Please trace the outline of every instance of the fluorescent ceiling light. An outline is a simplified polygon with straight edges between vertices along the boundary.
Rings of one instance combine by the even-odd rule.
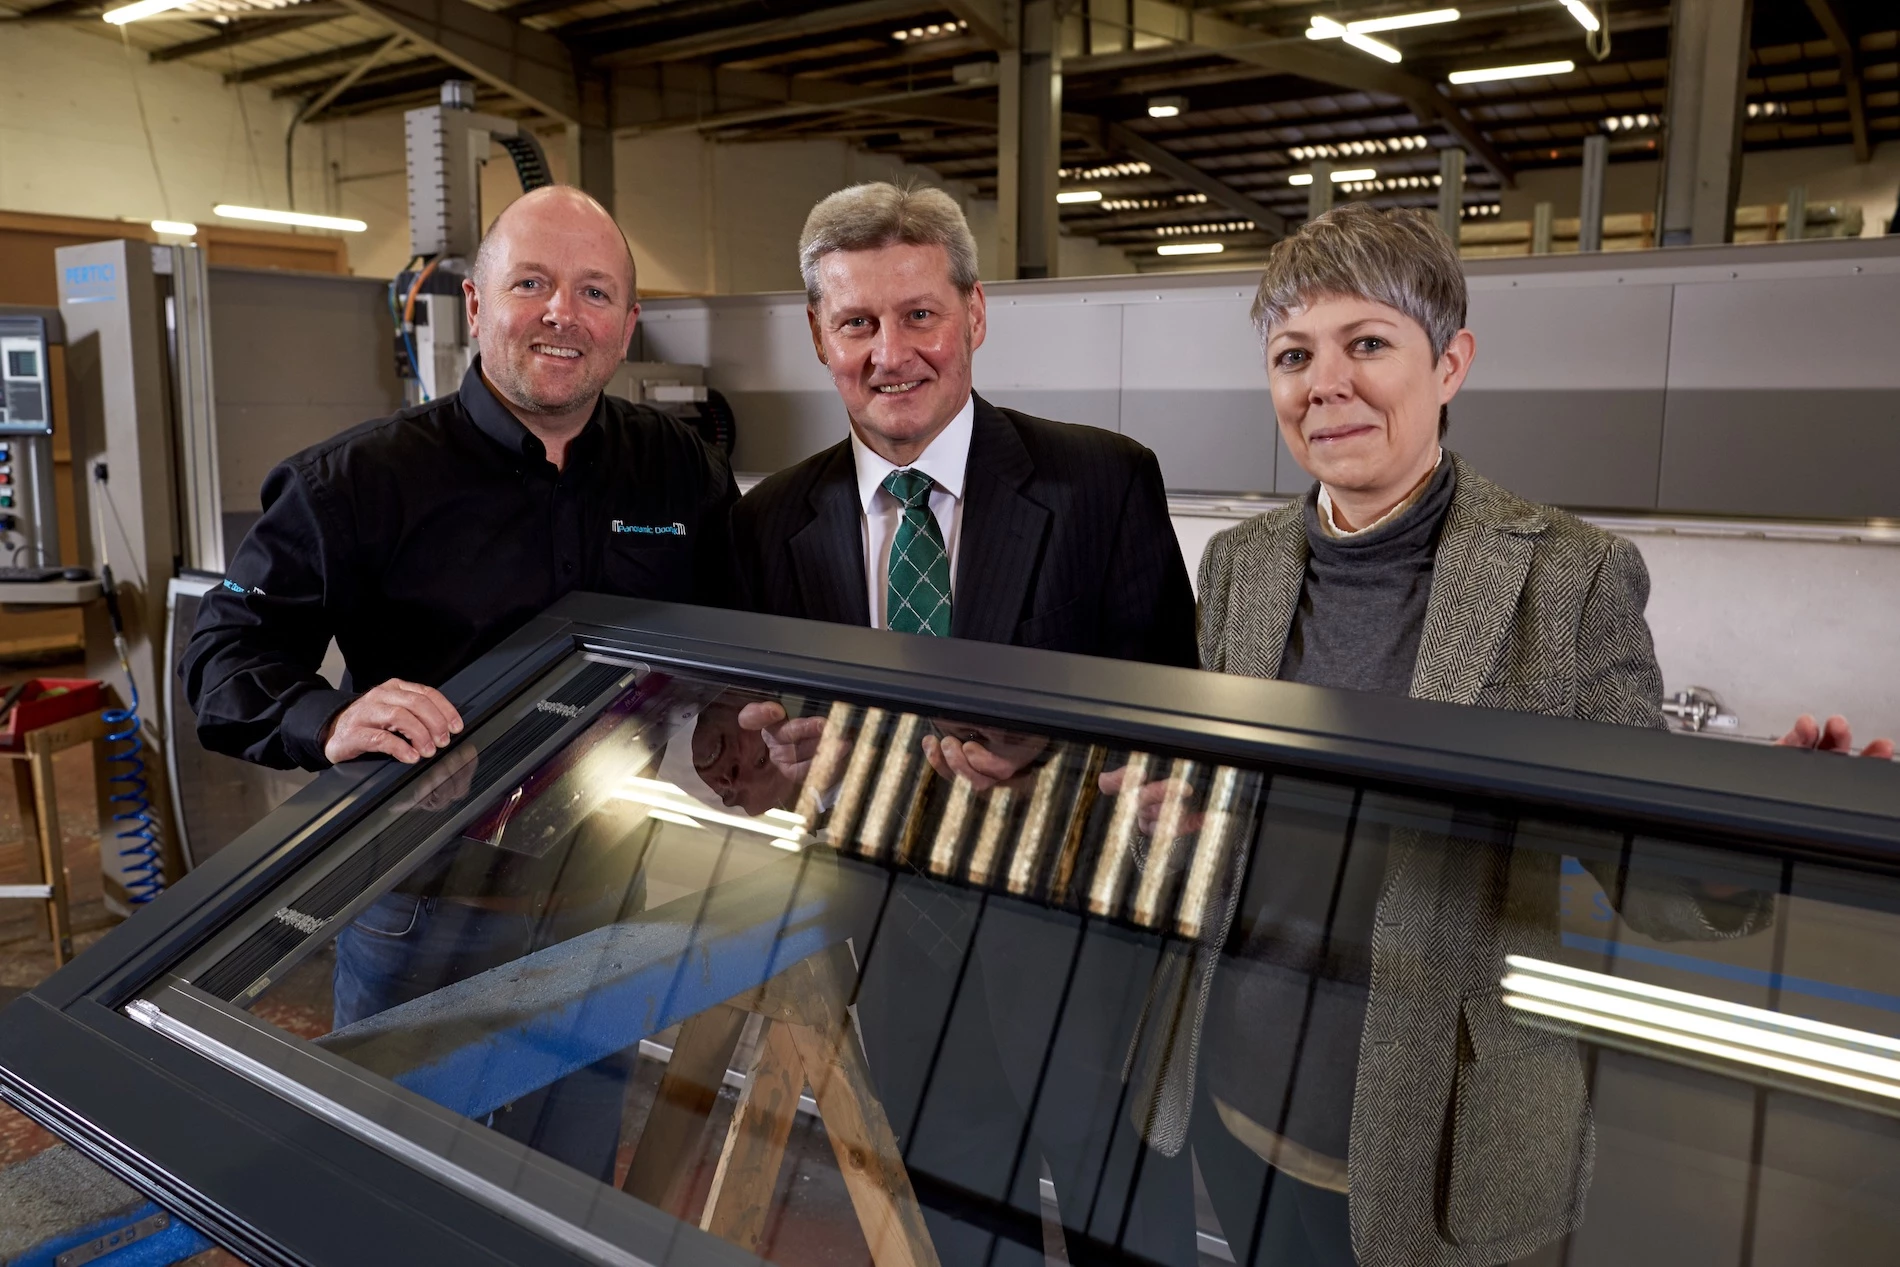
[[[1583,0],[1562,0],[1564,6],[1586,31],[1594,33],[1600,29],[1600,22],[1596,15]]]
[[[1455,7],[1415,13],[1352,21],[1345,24],[1346,31],[1353,33],[1371,33],[1459,21],[1460,13]]]
[[[1310,40],[1339,38],[1349,45],[1389,63],[1398,63],[1402,58],[1398,49],[1382,41],[1373,38],[1363,29],[1367,24],[1358,22],[1341,24],[1331,19],[1315,15],[1310,20],[1311,24],[1305,33]]]
[[[1504,1002],[1513,1009],[1651,1044],[1714,1057],[1893,1099],[1900,1099],[1900,1042],[1890,1037],[1521,956],[1507,956]]]
[[[692,817],[686,815],[660,808],[649,808],[648,813],[649,817],[656,820],[697,829],[703,828],[702,824]]]
[[[240,206],[228,204],[219,204],[213,208],[215,215],[226,218],[350,232],[362,232],[367,230],[366,222],[356,219]]]
[[[1147,106],[1149,116],[1155,118],[1169,118],[1178,116],[1186,109],[1187,103],[1185,97],[1176,95],[1174,96],[1162,96],[1149,99]]]
[[[797,851],[805,835],[803,817],[788,812],[774,811],[756,818],[716,810],[702,804],[672,783],[632,776],[613,793],[614,798],[647,806],[651,816],[669,822],[677,822],[682,818],[691,819],[690,826],[702,827],[709,823],[767,836],[776,847]]]
[[[1332,172],[1330,178],[1333,183],[1341,183],[1363,181],[1375,179],[1377,174],[1375,169],[1367,168],[1337,170]],[[1310,186],[1313,182],[1313,173],[1299,173],[1288,177],[1289,184],[1297,186]]]
[[[1448,77],[1450,84],[1466,84],[1562,74],[1575,70],[1575,62],[1568,60],[1452,72]]]
[[[106,22],[117,25],[122,25],[181,7],[187,0],[137,0],[137,2],[106,11],[102,16]]]
[[[1061,204],[1071,204],[1092,203],[1101,201],[1104,195],[1098,190],[1077,190],[1060,192],[1056,196],[1056,201]]]
[[[1181,243],[1164,245],[1157,247],[1157,254],[1164,256],[1179,256],[1213,254],[1221,253],[1224,249],[1224,245],[1217,242],[1207,243]]]
[[[1396,64],[1402,60],[1402,56],[1398,49],[1370,36],[1348,31],[1342,37],[1346,44],[1389,63]]]
[[[194,223],[164,220],[155,220],[150,222],[150,227],[156,232],[161,234],[190,237],[195,235],[198,231],[198,227]]]

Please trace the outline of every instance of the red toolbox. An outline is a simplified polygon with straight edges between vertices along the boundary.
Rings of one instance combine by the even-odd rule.
[[[102,682],[90,679],[43,678],[30,680],[7,717],[5,730],[0,732],[0,748],[19,750],[28,731],[97,711],[104,705]]]

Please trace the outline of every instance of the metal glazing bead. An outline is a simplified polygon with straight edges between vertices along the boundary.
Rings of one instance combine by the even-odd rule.
[[[1158,813],[1156,824],[1138,884],[1133,913],[1137,923],[1151,927],[1159,923],[1161,899],[1171,873],[1174,857],[1179,851],[1184,822],[1193,796],[1192,782],[1196,763],[1185,759],[1175,759],[1168,774],[1167,791]]]
[[[893,824],[899,821],[899,808],[908,809],[910,801],[905,795],[917,757],[924,721],[920,715],[903,713],[895,724],[858,838],[863,854],[872,858],[881,855]]]
[[[1177,913],[1176,927],[1183,937],[1194,939],[1202,936],[1215,886],[1226,865],[1231,849],[1243,775],[1235,767],[1223,766],[1216,770],[1209,793],[1202,823],[1194,848]]]
[[[1008,871],[1008,888],[1011,893],[1027,894],[1035,882],[1050,824],[1065,770],[1071,765],[1065,751],[1050,759],[1038,773]]]
[[[868,708],[853,742],[839,797],[830,819],[828,834],[833,846],[841,850],[849,849],[856,839],[855,828],[882,751],[880,737],[889,714],[883,708]]]
[[[1101,746],[1091,746],[1086,752],[1080,772],[1068,785],[1071,794],[1061,800],[1068,806],[1049,887],[1051,902],[1061,903],[1067,900],[1089,819],[1098,791],[1098,780],[1106,760],[1107,750]]]
[[[1002,851],[1002,844],[1017,797],[1016,789],[1006,786],[999,786],[992,789],[988,795],[982,820],[978,830],[976,845],[972,853],[968,871],[968,879],[975,884],[986,886],[991,883]]]
[[[937,875],[949,875],[954,868],[958,851],[975,810],[979,795],[973,784],[961,777],[952,780],[943,813],[933,840],[928,862],[930,873]]]
[[[819,743],[798,797],[795,811],[807,829],[818,822],[824,795],[839,777],[850,750],[850,727],[856,719],[858,709],[841,701],[831,705]]]
[[[1113,915],[1118,908],[1138,829],[1140,797],[1153,759],[1147,753],[1131,752],[1123,769],[1123,782],[1112,811],[1101,854],[1088,896],[1088,908],[1091,913],[1102,916]]]

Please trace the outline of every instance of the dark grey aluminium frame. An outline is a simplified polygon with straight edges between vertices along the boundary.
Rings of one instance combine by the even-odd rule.
[[[1483,808],[1563,814],[1629,832],[1653,831],[1755,853],[1766,870],[1809,858],[1863,871],[1900,874],[1900,767],[1582,723],[1354,694],[1016,648],[912,637],[771,617],[573,594],[459,675],[445,688],[474,729],[565,656],[583,648],[823,697],[902,702],[907,709],[979,719],[1431,794]],[[634,1252],[610,1254],[556,1236],[346,1129],[125,1014],[126,1005],[277,883],[363,818],[418,771],[384,762],[361,762],[327,773],[5,1013],[0,1026],[0,1095],[233,1250],[256,1263],[306,1264],[747,1262],[738,1251],[659,1216],[623,1231]]]

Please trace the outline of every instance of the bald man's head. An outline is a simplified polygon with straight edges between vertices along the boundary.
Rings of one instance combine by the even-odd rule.
[[[554,428],[583,424],[625,356],[639,315],[633,260],[623,232],[599,203],[577,189],[556,186],[531,191],[505,209],[484,238],[464,290],[469,330],[479,348],[482,377],[518,416]]]
[[[619,246],[618,253],[625,267],[625,302],[630,306],[637,301],[637,270],[629,242],[609,211],[595,198],[574,186],[554,185],[531,190],[502,210],[483,237],[471,267],[471,277],[479,289],[484,287],[512,234],[524,234],[531,237],[551,231],[567,232],[578,226],[610,229]]]

